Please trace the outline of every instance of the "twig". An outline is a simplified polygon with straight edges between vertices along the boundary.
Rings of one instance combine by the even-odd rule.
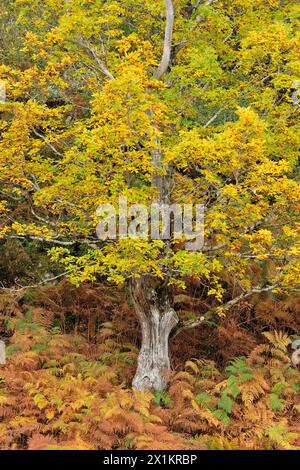
[[[68,41],[75,44],[79,45],[89,53],[90,57],[92,57],[96,63],[97,63],[98,67],[106,77],[110,80],[115,80],[115,78],[103,63],[100,58],[98,52],[97,48],[94,47],[89,44],[85,43],[82,39],[73,40],[69,39]]]
[[[36,136],[42,139],[49,148],[55,153],[61,157],[63,157],[63,154],[56,149],[44,136],[37,131],[36,130],[32,125],[31,128],[31,129]]]

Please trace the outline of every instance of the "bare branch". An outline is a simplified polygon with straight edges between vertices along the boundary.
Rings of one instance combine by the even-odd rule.
[[[275,289],[278,285],[272,285],[264,287],[257,286],[249,290],[242,293],[238,296],[232,299],[226,303],[220,306],[216,307],[212,309],[202,316],[196,319],[187,321],[182,323],[173,336],[173,338],[183,331],[188,329],[192,329],[197,327],[204,323],[211,323],[209,319],[216,310],[221,309],[228,309],[232,307],[240,302],[245,299],[248,298],[254,294],[257,293],[269,292]]]
[[[74,271],[74,269],[70,269],[70,270],[55,276],[51,278],[44,279],[38,283],[37,284],[24,286],[20,285],[17,283],[15,284],[19,286],[19,288],[18,289],[14,288],[10,288],[0,287],[0,290],[8,291],[13,293],[16,292],[29,289],[35,288],[41,286],[59,279],[68,275],[69,274]]]
[[[160,80],[169,67],[171,56],[172,43],[173,33],[175,14],[174,8],[172,0],[165,0],[166,12],[166,25],[165,30],[164,45],[163,52],[160,64],[156,71],[154,75],[157,80]]]
[[[94,249],[98,249],[97,243],[101,243],[103,241],[99,240],[91,241],[87,239],[81,239],[69,241],[66,241],[54,238],[45,238],[37,236],[29,235],[22,236],[16,235],[5,235],[6,238],[10,238],[24,240],[28,239],[31,240],[39,241],[43,243],[47,243],[62,246],[73,246],[77,244],[87,245],[88,246]]]
[[[49,141],[32,126],[31,129],[36,136],[42,139],[45,143],[53,152],[62,157],[63,157],[63,154],[58,151]]]
[[[278,285],[273,285],[264,287],[257,286],[249,290],[244,292],[238,296],[234,298],[222,306],[225,308],[230,308],[241,301],[251,296],[256,293],[260,293],[267,292],[274,290],[277,286]]]
[[[101,72],[110,80],[115,80],[115,78],[103,63],[99,55],[97,48],[87,43],[82,39],[72,40],[70,38],[69,42],[71,42],[80,46],[88,52],[91,58],[93,58]]]
[[[52,244],[54,244],[62,246],[72,246],[76,244],[78,242],[74,241],[64,241],[57,239],[49,238],[45,238],[37,236],[29,235],[24,236],[14,235],[6,235],[6,238],[10,238],[24,240],[28,239],[47,243]]]
[[[30,209],[33,216],[38,220],[43,223],[47,225],[49,225],[53,227],[56,227],[57,225],[56,223],[48,219],[46,219],[39,215],[34,211],[33,207],[30,208]]]
[[[206,128],[215,121],[220,114],[226,109],[224,108],[220,108],[204,125],[203,127]]]

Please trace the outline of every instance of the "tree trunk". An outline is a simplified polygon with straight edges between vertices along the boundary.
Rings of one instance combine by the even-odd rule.
[[[171,305],[169,295],[166,287],[159,287],[155,289],[152,285],[148,276],[131,279],[130,284],[130,290],[135,309],[141,325],[142,335],[142,342],[138,360],[137,370],[132,385],[139,390],[147,389],[156,390],[161,390],[165,389],[168,383],[168,377],[170,369],[169,342],[169,334],[178,321],[177,314]]]
[[[168,373],[170,369],[169,344],[169,336],[172,329],[178,322],[177,314],[171,305],[168,289],[165,284],[155,287],[149,276],[145,275],[138,278],[130,278],[130,289],[137,316],[141,324],[142,336],[142,341],[136,374],[133,380],[133,386],[139,390],[147,389],[158,390],[164,390],[168,383]],[[160,139],[155,139],[153,149],[151,150],[152,162],[155,169],[152,176],[152,186],[157,189],[159,203],[169,204],[171,195],[172,169],[171,164],[164,164]],[[165,0],[166,14],[166,22],[163,52],[161,62],[153,76],[159,81],[167,70],[170,64],[174,21],[174,6],[172,0]],[[166,248],[170,242],[166,241]]]

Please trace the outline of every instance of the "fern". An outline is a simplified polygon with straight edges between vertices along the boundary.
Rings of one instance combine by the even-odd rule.
[[[272,425],[266,430],[265,435],[270,439],[272,447],[278,449],[292,450],[298,448],[292,444],[299,437],[297,433],[289,432],[286,425],[286,420],[283,420],[280,422]]]
[[[165,407],[166,408],[171,408],[172,404],[172,399],[169,394],[165,391],[156,391],[154,394],[154,401],[157,405],[161,405]]]
[[[281,449],[298,447],[295,432],[299,415],[299,406],[295,404],[300,390],[299,373],[291,364],[288,349],[290,341],[285,333],[268,332],[265,336],[266,343],[257,345],[246,355],[235,357],[225,369],[213,361],[194,357],[177,366],[177,372],[172,374],[169,390],[161,392],[139,392],[129,387],[135,368],[138,348],[127,339],[122,343],[121,337],[129,327],[125,320],[115,318],[101,318],[95,332],[96,343],[79,334],[66,334],[63,312],[71,303],[79,316],[82,303],[73,289],[69,298],[63,299],[63,289],[51,287],[44,291],[43,307],[38,306],[38,295],[25,301],[34,305],[23,305],[25,313],[10,317],[10,343],[8,347],[7,363],[1,367],[0,398],[0,448],[33,449],[200,449]],[[105,303],[99,292],[95,297],[81,289],[82,298],[91,302]],[[50,305],[62,315],[59,323]],[[106,308],[113,308],[113,299],[106,300]],[[120,316],[120,308],[115,315]]]
[[[274,347],[279,349],[284,352],[286,351],[288,346],[291,342],[291,340],[288,335],[283,332],[279,331],[280,332],[275,331],[273,332],[264,332],[263,334]]]

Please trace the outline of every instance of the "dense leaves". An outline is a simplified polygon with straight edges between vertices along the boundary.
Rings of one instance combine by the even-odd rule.
[[[75,283],[94,279],[100,274],[120,283],[130,276],[150,273],[162,278],[168,274],[169,283],[183,283],[182,276],[191,275],[211,284],[210,294],[221,302],[224,292],[222,278],[224,271],[229,272],[243,291],[268,284],[279,289],[297,288],[299,284],[299,186],[298,182],[299,114],[299,2],[281,1],[258,2],[253,0],[202,2],[177,1],[171,60],[165,76],[159,81],[152,75],[161,58],[165,25],[164,2],[98,1],[37,1],[12,1],[4,8],[3,17],[15,18],[22,48],[4,55],[0,75],[7,88],[7,102],[1,105],[1,191],[2,237],[32,238],[52,243],[51,258],[65,265]],[[120,240],[107,246],[95,245],[96,208],[103,202],[117,204],[120,193],[128,197],[130,202],[149,204],[156,194],[150,183],[154,169],[151,155],[156,147],[173,168],[173,200],[179,202],[196,202],[205,204],[205,248],[202,255],[182,252],[180,243],[173,242],[169,253],[162,244],[152,241]],[[267,278],[254,279],[251,273],[253,262],[262,267],[267,260],[269,267]],[[2,34],[6,41],[10,31],[9,22]],[[73,250],[75,242],[83,245],[83,251]]]

